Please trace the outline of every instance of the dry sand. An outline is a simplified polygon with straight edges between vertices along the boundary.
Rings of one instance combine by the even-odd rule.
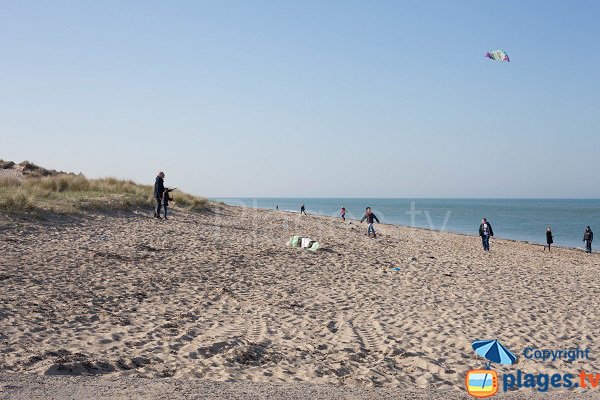
[[[375,400],[379,399],[412,400],[438,399],[451,400],[474,399],[465,393],[451,390],[417,389],[397,388],[388,386],[382,387],[361,387],[346,385],[324,385],[297,383],[225,382],[169,378],[142,378],[115,376],[56,376],[9,374],[0,374],[0,398],[14,400],[58,400],[71,399],[75,400],[132,399],[157,400],[169,399],[203,399],[236,400],[280,399],[287,400],[323,399],[334,400]],[[593,390],[588,393],[558,392],[534,393],[517,391],[497,394],[494,399],[562,400],[581,399],[596,399],[600,398]]]
[[[469,346],[474,339],[499,339],[521,358],[515,367],[494,366],[499,373],[514,371],[556,373],[600,372],[598,304],[600,255],[559,248],[548,254],[540,246],[504,240],[492,240],[490,253],[483,253],[477,237],[378,224],[378,239],[366,238],[366,224],[272,211],[224,207],[203,215],[177,212],[169,221],[157,221],[141,213],[84,215],[79,217],[53,217],[44,221],[4,218],[0,226],[0,372],[48,375],[99,375],[93,379],[172,378],[167,382],[193,380],[342,385],[346,388],[382,386],[406,391],[420,389],[463,395],[465,372],[483,366],[484,362]],[[520,353],[528,346],[553,349],[591,348],[590,360],[542,362],[524,359]],[[318,239],[326,249],[315,254],[284,245],[293,233]]]

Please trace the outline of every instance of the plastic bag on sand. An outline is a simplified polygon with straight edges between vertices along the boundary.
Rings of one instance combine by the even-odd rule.
[[[320,248],[320,244],[317,242],[307,238],[303,238],[299,236],[292,236],[287,243],[288,246],[293,247],[301,247],[313,252],[315,252]]]
[[[315,252],[320,248],[320,244],[317,242],[313,242],[311,247],[307,248],[307,250],[314,252]]]
[[[310,248],[314,242],[314,241],[308,238],[302,238],[301,243],[301,247],[304,248]]]
[[[298,236],[292,236],[288,242],[287,245],[293,247],[300,247],[302,238]]]

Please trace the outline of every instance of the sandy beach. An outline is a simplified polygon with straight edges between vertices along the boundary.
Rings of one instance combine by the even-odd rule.
[[[290,213],[221,206],[203,214],[175,211],[170,221],[156,221],[145,212],[95,213],[42,219],[2,218],[0,249],[0,373],[18,380],[31,375],[95,375],[94,381],[140,378],[192,381],[211,381],[274,384],[324,384],[364,390],[381,387],[399,391],[424,390],[463,396],[465,373],[486,363],[469,347],[475,339],[498,339],[520,357],[516,366],[493,366],[500,373],[515,371],[554,373],[600,372],[597,355],[600,321],[597,317],[600,256],[572,249],[555,249],[549,255],[541,246],[505,240],[492,240],[490,253],[482,253],[479,237],[379,224],[377,240],[366,237],[366,224]],[[543,349],[591,348],[590,359],[575,362],[527,360],[521,354],[526,346]],[[316,253],[285,246],[290,236],[297,234],[318,240],[323,247]]]

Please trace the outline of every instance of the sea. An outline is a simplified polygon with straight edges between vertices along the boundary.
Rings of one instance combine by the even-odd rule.
[[[546,238],[546,228],[550,226],[554,236],[554,246],[583,248],[583,233],[586,226],[597,227],[597,242],[600,243],[600,199],[432,199],[418,198],[414,199],[402,198],[214,198],[229,205],[251,207],[274,210],[278,206],[279,210],[299,212],[301,204],[305,205],[307,214],[338,217],[341,208],[345,207],[347,211],[346,218],[359,219],[363,216],[365,207],[370,206],[382,223],[477,235],[481,220],[484,216],[491,224],[496,238],[501,238],[545,244]]]

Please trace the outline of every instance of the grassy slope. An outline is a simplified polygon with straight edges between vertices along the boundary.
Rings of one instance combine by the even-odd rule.
[[[87,179],[82,176],[61,174],[52,176],[15,178],[11,177],[0,178],[0,210],[9,212],[46,211],[58,213],[74,213],[86,210],[99,210],[104,209],[123,210],[152,207],[156,201],[152,198],[153,187],[149,185],[139,185],[132,181],[118,180],[114,178],[96,179]],[[177,191],[172,193],[174,200],[172,204],[176,207],[193,211],[199,211],[206,210],[210,203],[207,199],[201,198]]]

